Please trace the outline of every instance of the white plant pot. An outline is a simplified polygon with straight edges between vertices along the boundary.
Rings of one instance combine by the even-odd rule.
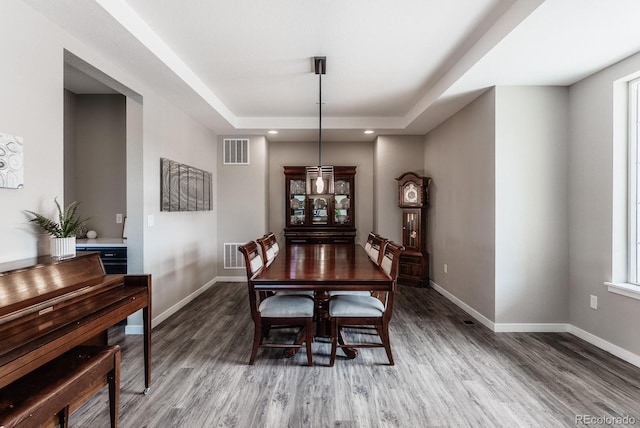
[[[76,254],[76,237],[70,237],[66,238],[51,238],[51,256],[57,258],[61,258],[74,257]]]

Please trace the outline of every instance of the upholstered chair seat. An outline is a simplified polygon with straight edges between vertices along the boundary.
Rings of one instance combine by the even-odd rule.
[[[280,318],[303,317],[312,317],[314,312],[314,301],[310,299],[301,298],[297,295],[283,295],[278,294],[268,297],[261,302],[258,309],[262,317]]]
[[[381,317],[385,310],[384,304],[377,298],[371,296],[345,295],[338,295],[331,300],[330,309],[329,313],[330,317],[341,317],[345,316],[356,317]]]
[[[253,277],[261,272],[265,267],[263,256],[267,253],[263,250],[262,255],[255,240],[239,247],[239,251],[244,255],[247,277],[249,300],[252,318],[254,322],[254,339],[249,364],[253,365],[259,348],[264,347],[288,349],[302,347],[302,341],[293,344],[273,343],[265,343],[264,339],[268,336],[272,328],[281,327],[301,327],[300,333],[306,346],[308,366],[313,366],[312,352],[314,301],[309,296],[292,294],[285,295],[275,294],[263,290],[257,291],[252,281]]]
[[[372,295],[365,295],[343,294],[332,296],[329,301],[329,315],[331,323],[331,348],[330,367],[335,363],[337,348],[362,348],[383,347],[386,352],[390,365],[394,364],[390,343],[389,330],[389,324],[392,314],[396,280],[400,255],[404,248],[392,242],[384,242],[384,253],[378,264],[393,281],[390,291],[377,292]],[[371,342],[349,343],[339,340],[342,327],[366,327],[373,326],[380,339],[380,342]]]

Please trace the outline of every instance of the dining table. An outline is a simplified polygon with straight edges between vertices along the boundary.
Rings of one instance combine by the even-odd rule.
[[[394,289],[394,281],[368,255],[360,244],[292,244],[284,247],[270,265],[256,273],[250,280],[257,291],[273,292],[284,291],[313,291],[315,304],[314,316],[316,337],[330,337],[329,303],[331,291],[357,291],[388,292]],[[349,357],[353,358],[358,354],[354,348],[345,352]],[[293,349],[288,354],[296,353]]]

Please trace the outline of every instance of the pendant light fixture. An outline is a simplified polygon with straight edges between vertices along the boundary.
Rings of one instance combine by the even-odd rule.
[[[317,57],[314,57],[314,65],[315,73],[319,78],[319,118],[318,143],[319,157],[318,166],[314,166],[306,167],[306,180],[307,194],[321,194],[325,195],[334,193],[334,170],[333,166],[322,165],[322,75],[326,74],[326,57]]]

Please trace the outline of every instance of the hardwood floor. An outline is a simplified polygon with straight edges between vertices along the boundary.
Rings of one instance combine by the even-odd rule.
[[[471,318],[432,289],[399,287],[394,315],[390,325],[395,366],[388,366],[384,349],[363,349],[354,361],[338,357],[334,368],[327,367],[330,351],[329,342],[313,343],[315,367],[307,367],[305,350],[286,360],[278,349],[260,349],[254,366],[248,366],[253,330],[244,283],[220,283],[153,330],[153,379],[150,394],[143,397],[142,336],[124,336],[121,326],[111,330],[111,342],[122,345],[122,356],[120,424],[124,427],[424,427],[432,426],[505,427],[557,427],[583,425],[576,418],[628,417],[625,421],[640,426],[640,369],[621,360],[569,334],[547,333],[494,333],[479,324],[464,324]],[[109,427],[108,401],[106,388],[71,416],[71,427]],[[591,420],[592,425],[604,426],[625,420]]]

